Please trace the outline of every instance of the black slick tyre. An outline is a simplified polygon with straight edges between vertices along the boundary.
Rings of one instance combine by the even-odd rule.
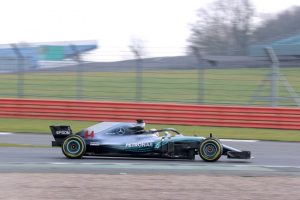
[[[199,147],[199,155],[202,159],[203,160],[207,162],[214,162],[218,160],[221,156],[223,152],[223,148],[222,145],[218,139],[210,137],[211,138],[206,138],[206,139],[202,141]]]
[[[64,141],[62,145],[62,151],[64,155],[68,158],[73,159],[80,159],[84,154],[86,150],[86,144],[85,142],[80,136],[76,135],[69,135]]]

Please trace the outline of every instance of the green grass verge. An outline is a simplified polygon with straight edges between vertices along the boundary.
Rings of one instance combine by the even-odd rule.
[[[171,127],[175,128],[179,131],[186,135],[195,135],[207,136],[212,132],[217,138],[240,139],[253,139],[258,140],[281,141],[295,141],[300,142],[300,130],[287,130],[267,129],[245,128],[214,127],[196,126],[165,125],[151,124],[146,125],[146,129],[154,128],[158,129],[162,128]],[[96,123],[97,122],[77,121],[48,120],[41,120],[19,119],[6,119],[0,118],[0,132],[38,133],[50,134],[49,125],[56,125],[61,124],[70,125],[75,132],[87,127]]]
[[[7,143],[0,143],[0,147],[22,147],[37,148],[51,148],[51,146],[45,146],[37,145],[23,144]]]

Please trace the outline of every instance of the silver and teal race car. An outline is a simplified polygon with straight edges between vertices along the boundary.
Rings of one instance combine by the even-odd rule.
[[[167,128],[160,130],[153,129],[145,130],[145,124],[143,120],[138,120],[134,123],[124,122],[104,122],[96,124],[73,134],[70,125],[49,126],[55,139],[52,143],[52,146],[58,146],[62,148],[62,152],[67,158],[76,159],[86,156],[135,157],[152,158],[195,159],[195,155],[199,155],[204,161],[213,162],[218,160],[223,155],[228,157],[226,158],[243,159],[250,159],[251,155],[250,151],[242,151],[232,147],[223,144],[216,138],[211,135],[208,138],[195,136],[184,136],[179,132],[172,128]]]

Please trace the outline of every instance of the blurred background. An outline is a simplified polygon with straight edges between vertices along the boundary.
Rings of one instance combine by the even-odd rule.
[[[277,2],[242,0],[188,1],[139,1],[131,0],[124,2],[115,0],[110,3],[106,1],[41,1],[29,0],[16,8],[14,1],[2,2],[0,18],[2,29],[0,51],[0,98],[70,99],[95,100],[99,101],[154,102],[233,105],[272,106],[300,106],[300,3],[296,1]],[[7,10],[15,9],[14,14]]]

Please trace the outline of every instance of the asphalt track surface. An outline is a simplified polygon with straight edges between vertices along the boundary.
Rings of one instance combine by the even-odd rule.
[[[286,142],[241,141],[222,140],[223,143],[242,150],[250,150],[254,158],[249,160],[241,160],[222,158],[217,162],[213,163],[203,162],[197,155],[194,161],[168,159],[151,159],[129,158],[88,157],[78,160],[66,159],[63,155],[60,148],[41,148],[19,147],[0,147],[0,172],[20,172],[75,173],[93,173],[116,174],[134,174],[136,173],[145,174],[220,174],[246,176],[292,175],[300,176],[300,143]],[[52,135],[26,134],[6,134],[0,133],[0,143],[8,143],[49,146],[52,139]]]

